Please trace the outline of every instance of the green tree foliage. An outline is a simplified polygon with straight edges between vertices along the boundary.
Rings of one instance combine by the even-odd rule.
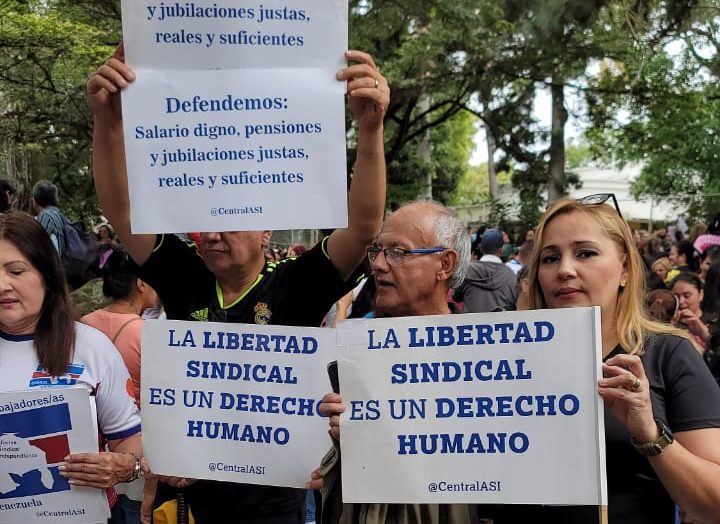
[[[565,151],[563,129],[568,110],[564,98],[569,89],[586,94],[592,148],[623,162],[642,161],[646,167],[635,189],[641,193],[717,192],[718,92],[716,86],[720,69],[716,0],[370,0],[350,0],[350,47],[371,52],[392,86],[392,98],[385,124],[386,158],[389,168],[389,204],[393,206],[421,195],[428,176],[432,177],[434,198],[451,204],[482,198],[468,188],[468,180],[478,179],[476,170],[468,172],[474,114],[490,132],[497,142],[497,172],[511,172],[513,185],[521,200],[520,218],[526,227],[535,224],[548,189],[560,194],[576,181],[572,175],[574,150]],[[25,193],[36,179],[49,178],[59,185],[70,207],[80,215],[94,211],[94,196],[89,172],[91,120],[83,92],[87,75],[110,54],[120,37],[119,0],[0,0],[0,160]],[[538,89],[549,89],[554,95],[554,127],[544,129],[532,116]],[[686,40],[681,63],[665,51],[667,42]],[[430,161],[422,158],[419,146],[425,138],[430,144]]]
[[[694,214],[701,214],[720,207],[720,178],[717,173],[720,166],[720,90],[717,86],[720,79],[720,6],[700,1],[695,10],[680,12],[682,18],[667,26],[652,18],[647,22],[650,26],[643,35],[653,35],[654,50],[638,44],[602,70],[595,84],[597,91],[590,95],[592,127],[588,135],[597,151],[603,152],[607,158],[620,164],[634,162],[642,164],[642,171],[633,188],[634,194],[660,198]]]
[[[84,93],[84,84],[89,73],[110,52],[109,41],[120,39],[118,19],[111,20],[110,15],[117,12],[115,2],[78,1],[6,1],[0,3],[0,130],[0,159],[4,164],[6,173],[19,185],[23,208],[29,209],[29,191],[34,181],[46,177],[57,184],[66,200],[63,205],[70,208],[77,214],[93,213],[93,190],[89,173],[90,157],[90,117]]]

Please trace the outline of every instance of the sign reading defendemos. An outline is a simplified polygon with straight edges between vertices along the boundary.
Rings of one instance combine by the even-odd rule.
[[[601,374],[600,308],[548,310],[346,321],[338,325],[340,386],[347,409],[341,418],[342,481],[344,502],[411,503],[473,503],[606,505],[604,421],[596,383]]]
[[[325,365],[337,354],[335,330],[314,328],[156,320],[143,325],[142,382],[143,446],[146,459],[154,472],[165,475],[289,487],[303,487],[310,474],[320,463],[330,444],[327,433],[327,421],[318,414],[319,401],[330,388]]]
[[[72,486],[58,471],[69,453],[98,452],[97,423],[93,420],[88,390],[83,387],[45,388],[0,393],[0,524],[70,523],[79,524],[105,522],[110,515],[105,492],[95,488]]]
[[[347,47],[347,2],[343,0],[304,0],[291,2],[274,0],[166,2],[123,0],[122,9],[126,63],[136,71],[138,79],[123,92],[124,130],[133,233],[167,233],[181,231],[216,231],[345,227],[347,223],[347,195],[344,84],[335,78],[336,72],[345,66],[344,53]]]

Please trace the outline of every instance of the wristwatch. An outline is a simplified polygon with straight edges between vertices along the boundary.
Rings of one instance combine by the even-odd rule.
[[[657,426],[659,434],[657,438],[649,442],[643,443],[638,443],[633,436],[631,438],[631,442],[636,451],[642,455],[645,456],[651,457],[659,455],[667,446],[674,442],[675,439],[671,431],[668,427],[662,420],[655,418],[655,422]]]

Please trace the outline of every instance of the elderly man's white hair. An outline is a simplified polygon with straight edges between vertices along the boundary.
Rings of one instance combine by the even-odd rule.
[[[463,281],[471,260],[471,242],[466,230],[466,225],[449,209],[442,204],[435,201],[420,200],[403,204],[399,209],[410,205],[421,204],[429,204],[436,208],[437,215],[433,223],[433,231],[436,241],[436,245],[452,249],[457,252],[458,257],[456,266],[450,280],[450,287],[454,288],[460,285]]]

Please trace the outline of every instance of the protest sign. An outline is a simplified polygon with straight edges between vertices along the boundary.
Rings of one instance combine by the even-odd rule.
[[[110,516],[105,492],[99,489],[73,486],[57,470],[69,453],[98,452],[97,426],[92,417],[88,389],[79,387],[47,388],[0,393],[0,524],[63,523],[93,523],[104,522]]]
[[[347,410],[341,417],[342,482],[344,502],[413,503],[481,503],[606,505],[604,423],[596,382],[601,375],[600,308],[565,309],[348,321],[338,326],[338,341],[342,347],[339,361],[340,387]]]
[[[147,321],[143,327],[142,380],[143,444],[146,459],[154,472],[166,475],[302,488],[330,445],[327,433],[327,420],[318,415],[319,400],[330,388],[325,368],[336,352],[335,331],[330,329],[172,321]]]
[[[288,2],[267,0],[238,3],[201,0],[190,2],[125,1],[122,5],[126,62],[137,72],[137,80],[123,92],[124,130],[133,233],[145,233],[346,227],[347,221],[344,86],[334,74],[345,65],[343,53],[347,47],[347,3],[341,0]]]

